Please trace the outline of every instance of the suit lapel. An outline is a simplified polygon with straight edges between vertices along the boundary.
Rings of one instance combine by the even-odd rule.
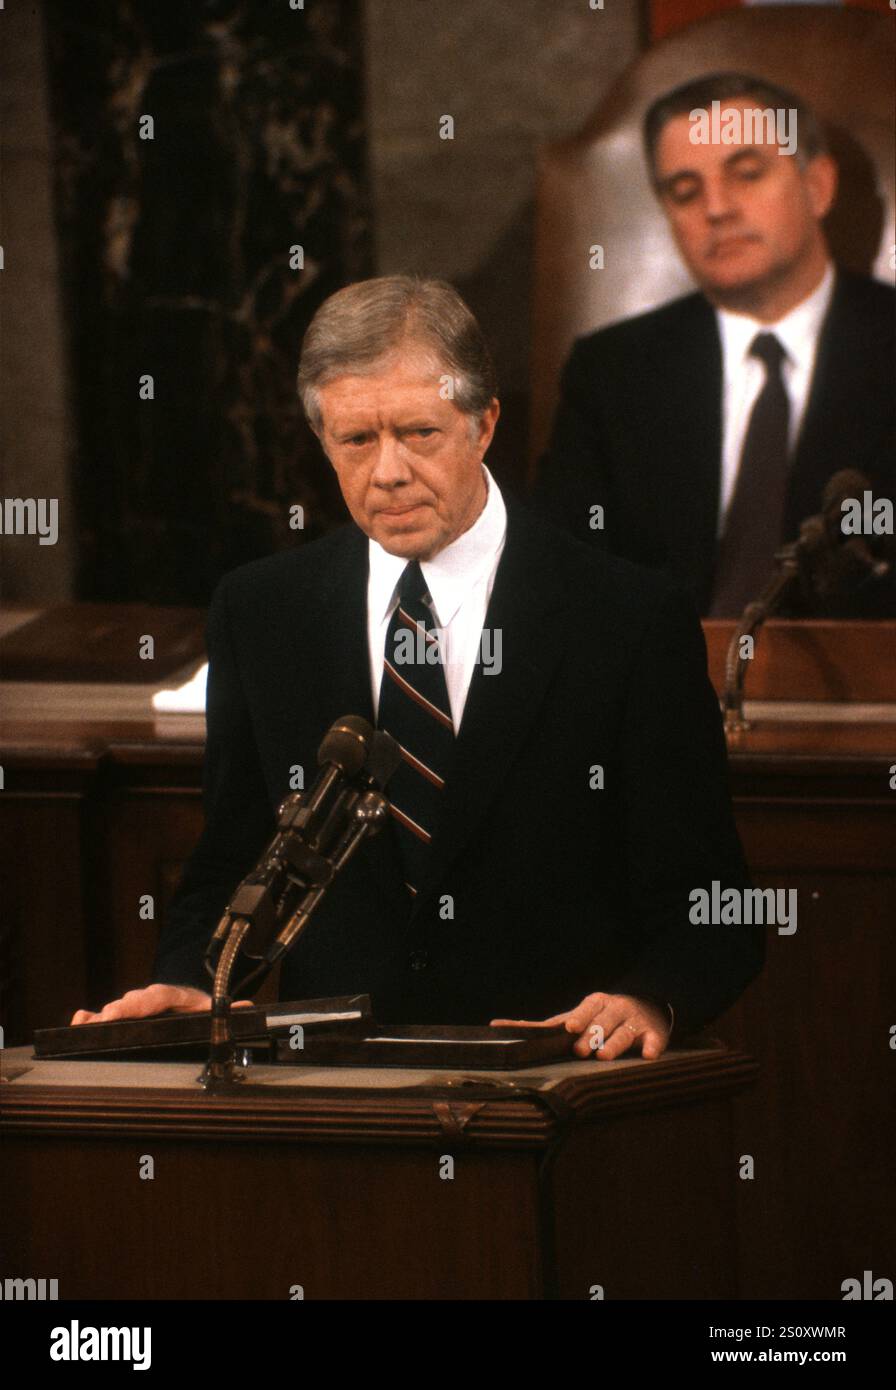
[[[694,295],[688,302],[688,311],[673,352],[665,340],[656,345],[660,355],[656,370],[662,373],[669,431],[675,438],[666,463],[677,471],[662,492],[671,505],[665,528],[670,559],[676,572],[690,576],[695,598],[702,611],[708,604],[714,568],[721,471],[723,370],[721,346],[714,309],[702,295]]]
[[[806,410],[790,473],[785,524],[788,539],[797,534],[801,520],[819,511],[825,484],[838,467],[862,465],[861,443],[870,422],[878,418],[881,406],[876,383],[867,372],[868,326],[855,311],[847,282],[839,272],[819,338],[817,356]]]
[[[441,823],[432,843],[427,871],[413,908],[416,918],[448,868],[477,829],[537,713],[562,650],[561,624],[550,620],[563,598],[563,576],[555,558],[538,538],[538,530],[519,506],[509,500],[507,536],[484,624],[493,634],[501,633],[501,671],[489,675],[478,661],[472,678],[455,747],[455,758],[446,787]]]
[[[303,703],[320,738],[335,718],[351,713],[373,721],[367,648],[366,590],[367,586],[367,541],[362,532],[353,525],[346,528],[339,548],[321,575],[317,596],[309,601],[307,588],[298,597],[297,624],[307,631],[310,617],[313,623],[313,663],[302,667],[299,686],[303,692]]]
[[[315,696],[311,703],[316,710],[320,738],[335,719],[347,714],[356,714],[374,723],[368,652],[367,608],[368,548],[367,537],[353,525],[347,530],[345,547],[325,578],[319,597],[319,637],[315,654],[315,670],[310,674],[314,682]],[[384,893],[394,900],[396,909],[407,913],[408,907],[399,853],[390,823],[382,831],[365,842],[359,856],[368,867]]]

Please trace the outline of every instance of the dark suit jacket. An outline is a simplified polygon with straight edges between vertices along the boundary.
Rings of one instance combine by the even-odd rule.
[[[502,673],[474,671],[426,881],[411,908],[403,886],[391,830],[365,844],[335,884],[283,966],[281,998],[315,997],[366,990],[381,1021],[484,1023],[497,1016],[541,1018],[576,1005],[590,991],[605,989],[669,1001],[675,1010],[677,1038],[723,1012],[762,966],[763,932],[754,928],[692,926],[687,893],[716,879],[726,887],[748,883],[726,785],[726,756],[717,702],[706,674],[703,635],[689,599],[665,577],[594,552],[510,502],[507,537],[485,624],[503,632]],[[350,525],[321,540],[233,571],[219,584],[208,617],[209,658],[206,828],[166,922],[153,978],[209,988],[200,964],[203,947],[235,884],[247,873],[272,832],[274,808],[289,789],[290,768],[299,763],[310,786],[321,736],[335,719],[349,712],[372,718],[366,627],[367,539]],[[441,920],[440,901],[446,893],[454,899],[454,920]],[[589,789],[590,769],[604,767],[604,790]]]
[[[643,315],[608,326],[576,342],[562,375],[561,395],[548,452],[540,466],[535,495],[541,512],[592,544],[641,563],[667,569],[687,586],[703,616],[709,611],[716,555],[722,443],[722,353],[715,312],[702,293],[694,293]],[[868,474],[876,496],[894,497],[895,446],[893,373],[896,291],[880,282],[838,271],[830,306],[822,328],[810,395],[791,468],[782,541],[796,537],[801,520],[820,511],[825,483],[840,468],[856,468]],[[896,582],[829,604],[825,616],[896,616]],[[590,506],[604,506],[605,530],[589,529]]]

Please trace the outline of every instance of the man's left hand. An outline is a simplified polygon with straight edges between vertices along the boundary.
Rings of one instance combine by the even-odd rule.
[[[640,1042],[640,1053],[646,1059],[656,1059],[665,1051],[672,1030],[667,1011],[652,1003],[630,996],[599,993],[589,995],[573,1009],[544,1020],[492,1019],[491,1026],[509,1026],[523,1024],[530,1026],[553,1026],[564,1022],[568,1032],[577,1036],[572,1050],[575,1055],[582,1057],[594,1056],[604,1060],[613,1060],[629,1050],[636,1042]]]

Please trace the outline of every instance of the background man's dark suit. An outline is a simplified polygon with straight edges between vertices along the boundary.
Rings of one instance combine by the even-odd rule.
[[[759,970],[763,956],[762,929],[688,924],[688,892],[715,879],[736,888],[748,882],[727,796],[724,744],[699,624],[687,598],[665,578],[594,552],[510,503],[508,532],[485,624],[503,635],[502,674],[473,673],[441,828],[433,844],[428,878],[410,910],[390,832],[368,843],[336,883],[285,965],[280,996],[292,998],[369,991],[378,1017],[390,1022],[486,1022],[497,1016],[539,1018],[570,1008],[595,989],[671,1002],[678,1036],[721,1013]],[[209,616],[207,826],[168,920],[153,979],[208,988],[199,963],[203,944],[237,881],[248,871],[271,833],[274,808],[287,792],[291,765],[300,763],[310,786],[319,739],[334,719],[349,712],[372,717],[366,630],[367,537],[353,525],[320,541],[239,569],[220,583]],[[605,790],[589,789],[590,768],[604,766]],[[443,894],[454,897],[454,921],[438,915]]]
[[[722,353],[714,308],[701,293],[694,293],[646,314],[614,324],[578,340],[565,367],[549,452],[541,464],[536,490],[539,509],[583,539],[641,563],[667,569],[688,587],[702,615],[709,610],[715,560],[722,438]],[[893,377],[896,291],[863,276],[838,272],[830,306],[822,329],[808,403],[791,468],[783,540],[795,538],[802,520],[820,511],[826,481],[841,468],[857,468],[870,476],[876,495],[893,496],[895,446]],[[896,584],[829,605],[830,616],[896,616]],[[590,506],[604,506],[604,531],[589,529]]]

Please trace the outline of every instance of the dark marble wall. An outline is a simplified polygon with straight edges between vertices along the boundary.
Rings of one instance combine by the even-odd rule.
[[[33,534],[0,536],[0,628],[6,602],[49,603],[70,600],[74,591],[75,538],[71,526],[72,508],[69,481],[69,442],[73,433],[67,407],[67,380],[58,264],[59,252],[53,217],[53,139],[48,108],[43,16],[35,5],[8,5],[0,10],[0,236],[4,266],[0,276],[0,499],[19,498],[58,503],[58,538],[56,544],[42,545]]]
[[[606,95],[617,76],[638,54],[643,22],[642,0],[607,0],[603,9],[591,9],[587,0],[451,0],[450,5],[423,0],[364,0],[369,139],[377,265],[379,273],[407,272],[448,277],[468,300],[493,346],[503,412],[488,460],[502,485],[523,488],[528,454],[531,312],[536,164],[541,145],[579,130]],[[456,124],[451,141],[439,138],[442,115],[450,114]]]
[[[330,471],[301,419],[293,381],[302,334],[319,302],[340,285],[371,273],[359,15],[356,0],[316,0],[304,10],[257,0],[46,0],[45,12],[55,144],[56,192],[75,440],[73,465],[79,529],[78,596],[93,599],[204,602],[219,574],[241,561],[319,534],[344,514]],[[296,502],[305,509],[304,532],[289,529],[289,507]],[[140,377],[152,376],[154,399],[140,399]],[[293,245],[304,247],[304,270],[289,265]],[[141,139],[141,119],[153,120],[153,139]]]

